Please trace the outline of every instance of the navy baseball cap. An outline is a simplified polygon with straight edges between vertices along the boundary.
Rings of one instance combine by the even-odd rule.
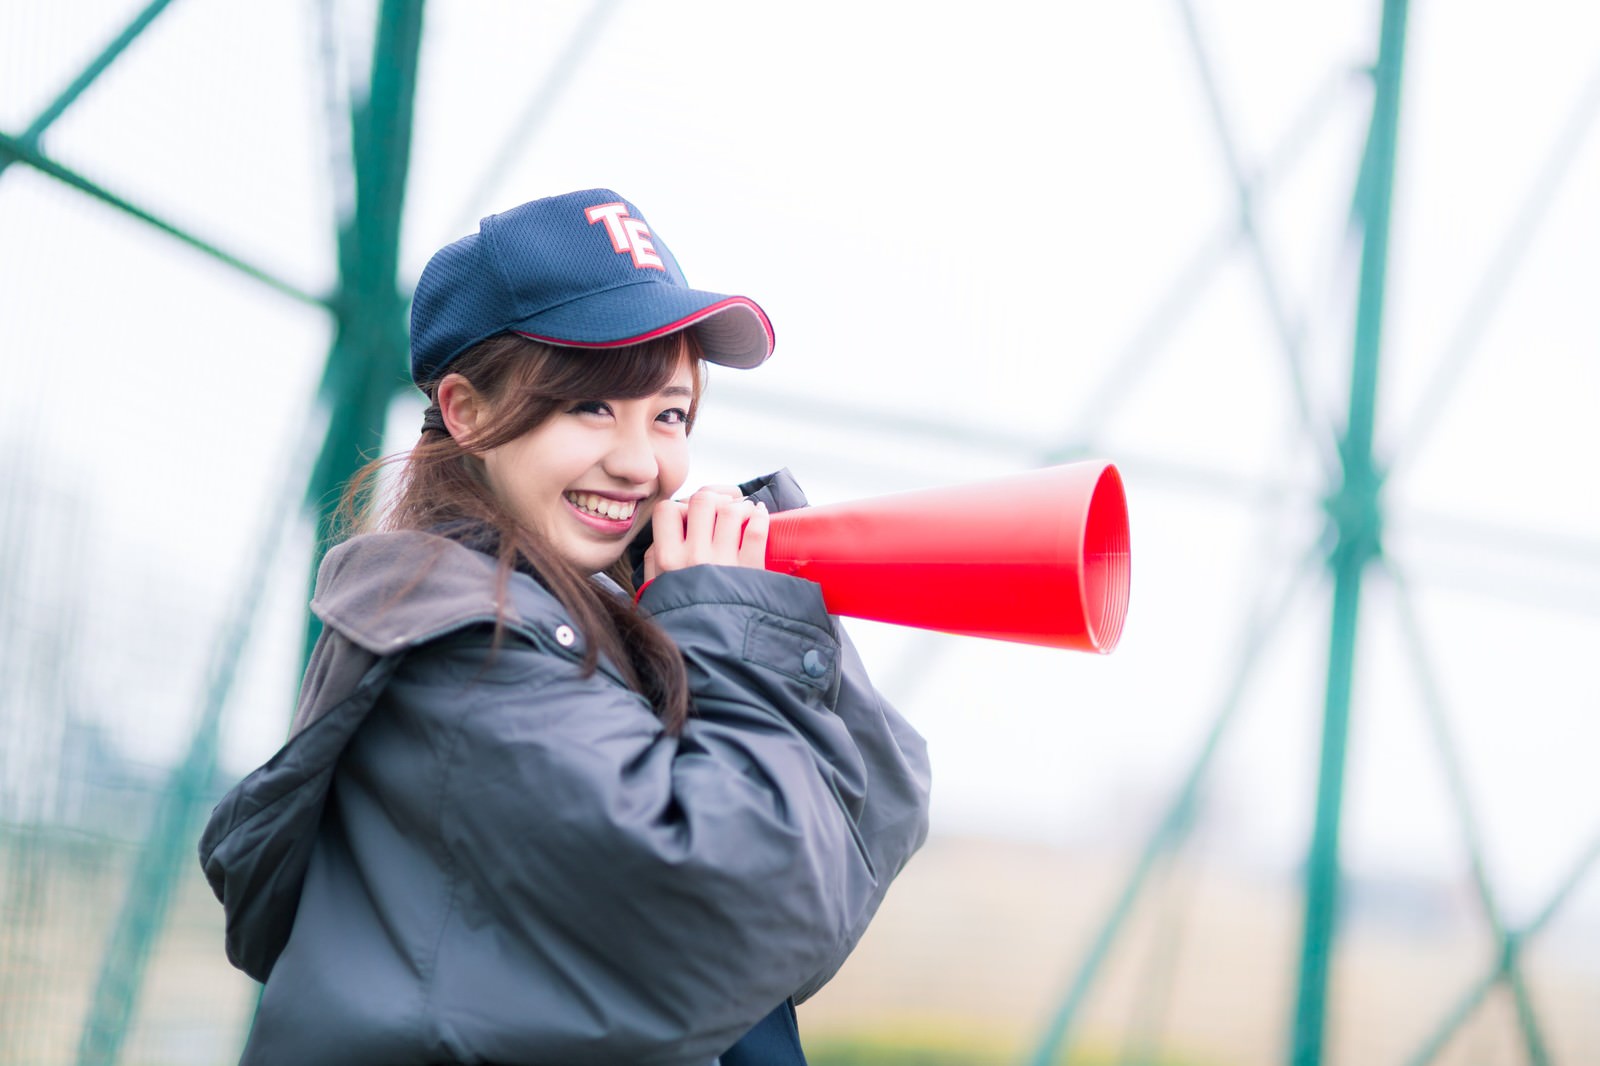
[[[752,299],[690,289],[673,255],[634,205],[609,189],[594,189],[536,200],[481,220],[478,231],[438,250],[425,267],[414,292],[410,325],[412,378],[419,385],[438,378],[453,359],[481,340],[508,330],[551,345],[581,349],[619,347],[643,342],[683,329],[694,329],[707,360],[742,369],[761,364],[773,351],[774,334],[767,316]]]

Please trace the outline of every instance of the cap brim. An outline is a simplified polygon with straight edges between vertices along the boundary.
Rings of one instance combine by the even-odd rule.
[[[512,331],[531,339],[556,346],[583,348],[612,348],[641,343],[692,327],[708,361],[736,368],[753,368],[768,359],[774,348],[774,330],[762,309],[752,300],[665,285],[629,285],[592,294],[537,314],[511,326]]]

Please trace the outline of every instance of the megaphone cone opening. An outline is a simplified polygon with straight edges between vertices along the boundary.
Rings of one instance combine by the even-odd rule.
[[[1087,639],[1094,650],[1104,654],[1113,650],[1120,638],[1128,607],[1131,580],[1129,531],[1124,487],[1116,467],[1108,465],[1097,480],[1085,513],[1080,570],[1080,592]]]

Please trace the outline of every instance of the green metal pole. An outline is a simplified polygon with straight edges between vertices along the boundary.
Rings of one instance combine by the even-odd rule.
[[[43,132],[72,105],[154,20],[169,4],[171,0],[151,0],[129,23],[35,119],[18,140],[30,148],[36,147]],[[0,156],[0,174],[16,159]]]
[[[327,547],[342,485],[381,447],[388,405],[409,384],[404,365],[408,344],[406,300],[398,284],[399,241],[410,151],[414,102],[424,6],[421,0],[386,0],[380,11],[367,99],[355,105],[351,119],[356,195],[353,213],[340,221],[338,240],[340,287],[335,306],[337,326],[320,389],[321,402],[329,413],[327,436],[307,486],[305,503],[317,524],[317,540],[311,567],[312,580]],[[304,653],[308,654],[321,627],[308,613]]]
[[[401,378],[397,368],[405,349],[404,300],[395,286],[400,218],[409,151],[417,57],[420,49],[422,0],[386,0],[381,13],[368,103],[356,114],[357,211],[340,238],[341,292],[334,305],[340,329],[319,394],[334,416],[324,437],[308,494],[313,502],[327,499],[329,481],[343,482],[366,440],[382,432],[382,415]],[[178,872],[190,861],[194,824],[212,785],[221,715],[260,594],[269,550],[258,553],[256,573],[226,634],[189,752],[162,796],[151,831],[138,856],[123,907],[113,930],[78,1048],[79,1066],[115,1066],[129,1031],[148,959],[165,922]],[[258,272],[82,180],[40,156],[31,144],[0,136],[0,158],[18,158],[164,230],[290,294],[322,303]],[[281,523],[290,510],[279,503],[271,509],[270,522]],[[276,524],[266,543],[275,543],[280,529]]]
[[[1340,871],[1339,833],[1361,587],[1368,565],[1381,554],[1380,475],[1372,451],[1406,14],[1405,0],[1385,0],[1375,80],[1373,111],[1356,203],[1363,230],[1361,270],[1347,426],[1339,448],[1344,481],[1326,502],[1335,539],[1329,562],[1334,584],[1328,675],[1315,819],[1307,866],[1305,916],[1297,1003],[1291,1051],[1294,1066],[1317,1066],[1322,1060],[1329,973],[1336,931]]]
[[[25,140],[0,132],[0,165],[12,162],[20,162],[146,223],[191,247],[280,292],[303,302],[326,307],[324,299],[243,260],[136,205],[39,152],[37,148]]]
[[[78,1066],[115,1066],[131,1024],[149,957],[167,917],[178,871],[190,860],[194,815],[209,789],[217,744],[217,721],[209,706],[194,736],[186,759],[168,782],[155,811],[153,826],[136,858],[124,900],[107,945],[88,1014],[80,1035],[77,1059]],[[213,684],[211,695],[227,687],[232,677]]]
[[[1199,797],[1215,757],[1242,701],[1255,664],[1271,639],[1279,632],[1304,576],[1315,566],[1315,557],[1309,554],[1272,605],[1253,616],[1241,643],[1240,654],[1219,711],[1183,783],[1159,825],[1148,840],[1126,882],[1101,925],[1062,1000],[1049,1021],[1039,1043],[1027,1060],[1029,1066],[1051,1066],[1060,1060],[1075,1023],[1104,964],[1153,871],[1171,849],[1175,848],[1192,828]]]
[[[208,672],[205,696],[186,757],[169,779],[158,801],[151,827],[134,862],[123,902],[103,955],[100,972],[80,1036],[77,1061],[80,1066],[115,1066],[131,1026],[148,962],[167,917],[180,873],[193,870],[194,843],[205,804],[212,799],[222,716],[274,564],[309,465],[308,449],[301,445],[287,466],[284,482],[265,508],[262,530],[248,559],[249,575],[220,634]]]
[[[38,146],[42,135],[122,54],[170,4],[171,0],[152,0],[129,23],[35,119],[23,133],[16,137],[0,132],[0,174],[13,163],[20,162],[165,232],[188,245],[281,292],[304,302],[325,306],[324,300],[211,244],[100,186],[41,152]]]
[[[1288,365],[1290,391],[1301,419],[1301,428],[1316,451],[1323,469],[1331,474],[1334,460],[1325,450],[1326,439],[1313,413],[1304,373],[1304,325],[1290,311],[1278,279],[1279,273],[1269,254],[1257,222],[1253,183],[1241,158],[1202,37],[1192,0],[1179,0],[1178,3],[1220,147],[1237,193],[1240,230],[1260,284],[1263,298],[1279,337],[1279,344]]]
[[[1473,881],[1493,938],[1503,947],[1503,977],[1512,994],[1528,1055],[1529,1066],[1545,1066],[1550,1061],[1529,990],[1524,980],[1513,933],[1507,932],[1486,868],[1476,814],[1442,696],[1424,645],[1423,634],[1405,582],[1390,562],[1388,569],[1394,579],[1402,629],[1421,693],[1421,700],[1460,824]]]
[[[1448,1041],[1464,1024],[1483,1001],[1495,983],[1503,979],[1515,965],[1523,944],[1543,930],[1564,905],[1573,892],[1589,875],[1600,859],[1600,835],[1596,835],[1557,890],[1537,916],[1521,930],[1507,933],[1500,939],[1500,952],[1493,968],[1474,983],[1454,1006],[1420,1049],[1406,1061],[1407,1066],[1425,1066],[1433,1061]]]

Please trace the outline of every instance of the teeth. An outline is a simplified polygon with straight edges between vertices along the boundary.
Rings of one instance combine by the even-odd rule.
[[[624,520],[632,517],[636,508],[636,503],[611,500],[589,493],[567,493],[566,498],[581,510],[594,515],[615,520]]]

